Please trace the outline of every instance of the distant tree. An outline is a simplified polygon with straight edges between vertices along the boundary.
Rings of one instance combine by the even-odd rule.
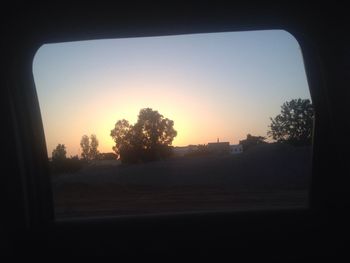
[[[69,158],[69,159],[74,160],[79,160],[79,156],[77,155],[72,156],[72,154]]]
[[[80,143],[82,150],[82,151],[81,155],[83,160],[88,161],[97,159],[99,153],[98,148],[97,150],[99,144],[97,139],[96,135],[92,134],[90,137],[90,139],[87,135],[83,135]]]
[[[81,140],[80,145],[82,149],[82,151],[81,155],[83,160],[87,161],[89,160],[90,144],[89,137],[87,135],[83,135]]]
[[[134,125],[134,129],[135,135],[142,139],[142,148],[145,149],[144,153],[143,160],[154,160],[169,156],[169,147],[177,134],[173,127],[174,123],[173,121],[163,117],[163,115],[159,114],[158,111],[155,111],[149,108],[145,108],[140,110],[137,123]]]
[[[117,154],[123,163],[133,163],[141,161],[150,161],[168,157],[171,155],[172,151],[171,145],[173,140],[177,134],[173,127],[174,123],[173,121],[163,117],[164,116],[150,108],[140,109],[137,123],[134,125],[130,125],[128,121],[124,119],[117,121],[114,128],[110,134],[115,142],[113,149]]]
[[[110,136],[112,137],[115,143],[115,145],[113,149],[121,160],[126,160],[131,158],[132,156],[132,152],[133,148],[136,148],[137,140],[135,137],[133,130],[133,126],[129,124],[128,120],[123,119],[118,121],[117,121],[113,130],[111,130]]]
[[[59,145],[60,147],[61,157],[57,158],[58,157],[53,155],[52,161],[50,163],[51,172],[54,174],[65,173],[74,173],[78,171],[82,168],[83,164],[81,160],[79,159],[77,155],[73,156],[68,157],[70,158],[63,157],[63,149],[62,149],[64,145]]]
[[[270,118],[271,120],[270,131],[268,131],[268,135],[278,142],[288,143],[294,145],[310,145],[312,140],[312,132],[314,116],[314,110],[310,100],[306,99],[302,99],[294,99],[288,102],[285,102],[281,107],[281,113],[274,118]]]
[[[81,162],[78,157],[79,156],[72,156],[69,158],[66,157],[66,148],[64,144],[58,144],[56,148],[53,150],[52,155],[52,160],[49,164],[51,169],[52,174],[63,173],[70,173],[78,171],[82,166]]]
[[[58,144],[54,150],[53,149],[52,156],[52,161],[58,162],[56,161],[62,161],[66,159],[66,148],[64,144]]]
[[[239,141],[239,144],[241,144],[244,152],[245,151],[246,151],[252,147],[261,144],[266,144],[265,139],[266,141],[266,138],[261,136],[254,136],[248,133],[246,139],[242,140]]]
[[[90,136],[90,140],[91,140],[90,144],[89,155],[90,160],[94,160],[97,159],[99,152],[97,148],[98,148],[99,143],[97,139],[96,134],[95,136],[94,134]]]

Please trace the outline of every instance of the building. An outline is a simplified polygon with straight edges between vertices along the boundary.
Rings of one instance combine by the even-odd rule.
[[[239,144],[237,145],[230,145],[229,142],[219,142],[219,139],[217,142],[213,142],[206,144],[208,145],[202,144],[204,145],[190,145],[182,147],[177,146],[173,147],[173,152],[175,157],[193,156],[197,156],[212,155],[238,154],[243,152],[243,146]]]
[[[225,154],[229,154],[230,152],[230,146],[229,142],[219,142],[219,138],[216,143],[208,143],[208,151],[213,154],[219,154],[217,155]]]
[[[238,145],[230,145],[230,154],[239,154],[243,152],[243,146],[240,144],[236,144]]]
[[[246,139],[242,140],[239,141],[239,144],[242,145],[244,151],[247,151],[248,149],[257,145],[264,144],[266,144],[265,139],[267,138],[260,136],[253,136],[249,134],[248,134]]]

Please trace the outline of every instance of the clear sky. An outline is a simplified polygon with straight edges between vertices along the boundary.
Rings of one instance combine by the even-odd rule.
[[[125,118],[132,123],[136,122],[139,109],[148,107],[157,110],[165,117],[173,120],[178,134],[172,144],[176,146],[185,146],[189,144],[205,144],[219,139],[235,145],[249,133],[253,135],[267,136],[270,119],[280,113],[280,106],[286,101],[296,98],[310,99],[301,51],[298,43],[292,35],[282,30],[218,33],[100,40],[45,44],[37,51],[33,63],[33,72],[41,110],[49,156],[59,142],[67,146],[67,156],[80,154],[80,140],[83,135],[96,134],[100,144],[99,148],[100,152],[111,152],[113,144],[110,132],[117,120]]]

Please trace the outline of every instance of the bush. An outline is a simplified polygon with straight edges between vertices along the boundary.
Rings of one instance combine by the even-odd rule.
[[[108,153],[100,153],[97,155],[97,159],[100,160],[115,160],[117,159],[117,155],[114,153],[110,152]]]
[[[81,160],[76,156],[77,157],[73,157],[64,159],[55,160],[55,159],[50,161],[50,165],[51,171],[53,174],[66,173],[74,173],[80,170],[83,166],[85,162],[82,160]]]

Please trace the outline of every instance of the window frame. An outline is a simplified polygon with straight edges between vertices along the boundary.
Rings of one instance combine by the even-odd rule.
[[[16,125],[20,131],[25,131],[25,126],[32,128],[31,135],[38,140],[36,148],[23,147],[23,145],[31,145],[28,131],[17,135],[17,142],[18,148],[22,150],[20,159],[22,162],[21,166],[27,167],[21,171],[22,177],[26,183],[24,187],[27,191],[28,218],[37,218],[33,222],[34,225],[38,225],[44,222],[57,223],[54,217],[53,197],[50,180],[47,180],[50,176],[48,165],[47,151],[44,138],[45,138],[36,90],[34,80],[32,73],[32,65],[28,63],[33,61],[36,51],[40,48],[41,44],[47,44],[47,42],[39,44],[35,44],[28,52],[28,48],[25,53],[20,55],[26,55],[26,64],[22,65],[19,63],[25,73],[22,79],[23,83],[19,83],[18,87],[22,85],[24,86],[24,82],[29,83],[31,85],[25,85],[24,93],[14,88],[15,93],[12,94],[15,101],[23,101],[29,111],[23,111],[14,106],[15,115],[18,116]],[[315,125],[319,114],[317,98],[314,98],[311,86],[310,87],[310,93],[315,106],[316,116]],[[301,210],[307,210],[312,209],[315,202],[314,198],[310,196],[311,201],[309,207]],[[227,211],[226,214],[237,214],[242,213],[239,211]],[[189,213],[184,212],[179,214],[192,215],[197,213]],[[97,220],[89,217],[81,220]],[[201,214],[216,213],[214,212],[202,212]],[[155,217],[162,216],[158,214],[154,214]],[[78,222],[79,220],[72,219],[73,222]],[[121,217],[135,217],[126,215]],[[142,217],[145,215],[140,215],[137,217]],[[115,221],[120,216],[115,217]],[[71,220],[61,220],[67,222]],[[178,213],[174,213],[175,217]],[[271,28],[274,29],[281,29],[279,28]],[[310,188],[309,193],[312,193]],[[33,105],[33,107],[28,106]]]
[[[332,60],[332,48],[337,48],[337,43],[329,44],[332,37],[337,36],[336,29],[329,35],[322,36],[323,31],[317,31],[317,27],[305,28],[298,20],[298,16],[293,13],[282,11],[277,15],[272,12],[256,16],[246,10],[237,18],[222,10],[223,16],[217,20],[210,17],[203,20],[204,15],[185,15],[185,22],[180,22],[183,16],[167,18],[163,15],[144,24],[148,17],[148,13],[135,22],[130,22],[127,15],[115,20],[110,16],[92,22],[84,18],[75,23],[71,13],[63,24],[58,25],[47,17],[40,19],[29,26],[31,31],[25,34],[25,29],[16,28],[18,35],[9,37],[9,51],[6,57],[8,66],[6,86],[8,102],[6,112],[11,118],[10,130],[16,145],[16,160],[8,164],[13,168],[13,178],[10,179],[11,189],[21,189],[8,194],[13,201],[10,205],[19,219],[10,226],[14,228],[36,231],[47,231],[54,238],[72,243],[68,241],[79,229],[79,233],[92,228],[94,233],[91,237],[86,236],[90,242],[93,236],[103,237],[100,231],[107,236],[110,230],[114,235],[125,226],[122,237],[126,237],[129,230],[133,233],[132,237],[140,237],[141,233],[152,234],[147,229],[150,223],[152,230],[172,230],[173,243],[184,238],[182,234],[192,240],[206,235],[198,235],[205,229],[205,225],[209,226],[209,231],[219,230],[219,235],[231,237],[237,232],[239,237],[246,235],[258,239],[258,234],[272,233],[277,240],[283,239],[282,234],[288,234],[294,237],[293,233],[301,233],[309,231],[316,237],[316,230],[327,223],[327,219],[335,211],[342,212],[347,200],[338,198],[347,191],[341,187],[342,178],[336,175],[332,168],[339,158],[343,158],[342,152],[336,144],[337,154],[329,157],[329,150],[335,147],[333,141],[336,127],[340,127],[332,112],[336,109],[329,82],[334,81],[336,87],[340,85],[339,74],[331,70],[337,59]],[[256,30],[273,29],[283,29],[292,34],[300,44],[304,60],[305,68],[315,112],[313,152],[313,164],[310,194],[310,208],[305,210],[241,212],[184,214],[178,215],[160,215],[129,217],[69,220],[58,222],[54,220],[53,199],[49,177],[43,127],[32,72],[32,62],[36,51],[43,43],[93,39],[155,35],[165,35],[183,33],[220,32],[252,29]],[[335,177],[329,182],[329,177],[321,175],[327,170]],[[220,223],[225,226],[232,225],[226,234]],[[33,29],[46,19],[51,22]],[[185,234],[180,225],[185,226],[185,230],[194,229]],[[296,222],[296,226],[290,225],[292,221]],[[198,17],[203,19],[196,24]],[[158,233],[159,239],[165,236]],[[266,9],[257,9],[260,13]],[[336,194],[338,189],[341,189],[340,194]],[[165,20],[163,24],[157,22]],[[308,21],[303,17],[303,22]],[[325,40],[324,46],[321,40]],[[72,21],[74,26],[69,25]]]

